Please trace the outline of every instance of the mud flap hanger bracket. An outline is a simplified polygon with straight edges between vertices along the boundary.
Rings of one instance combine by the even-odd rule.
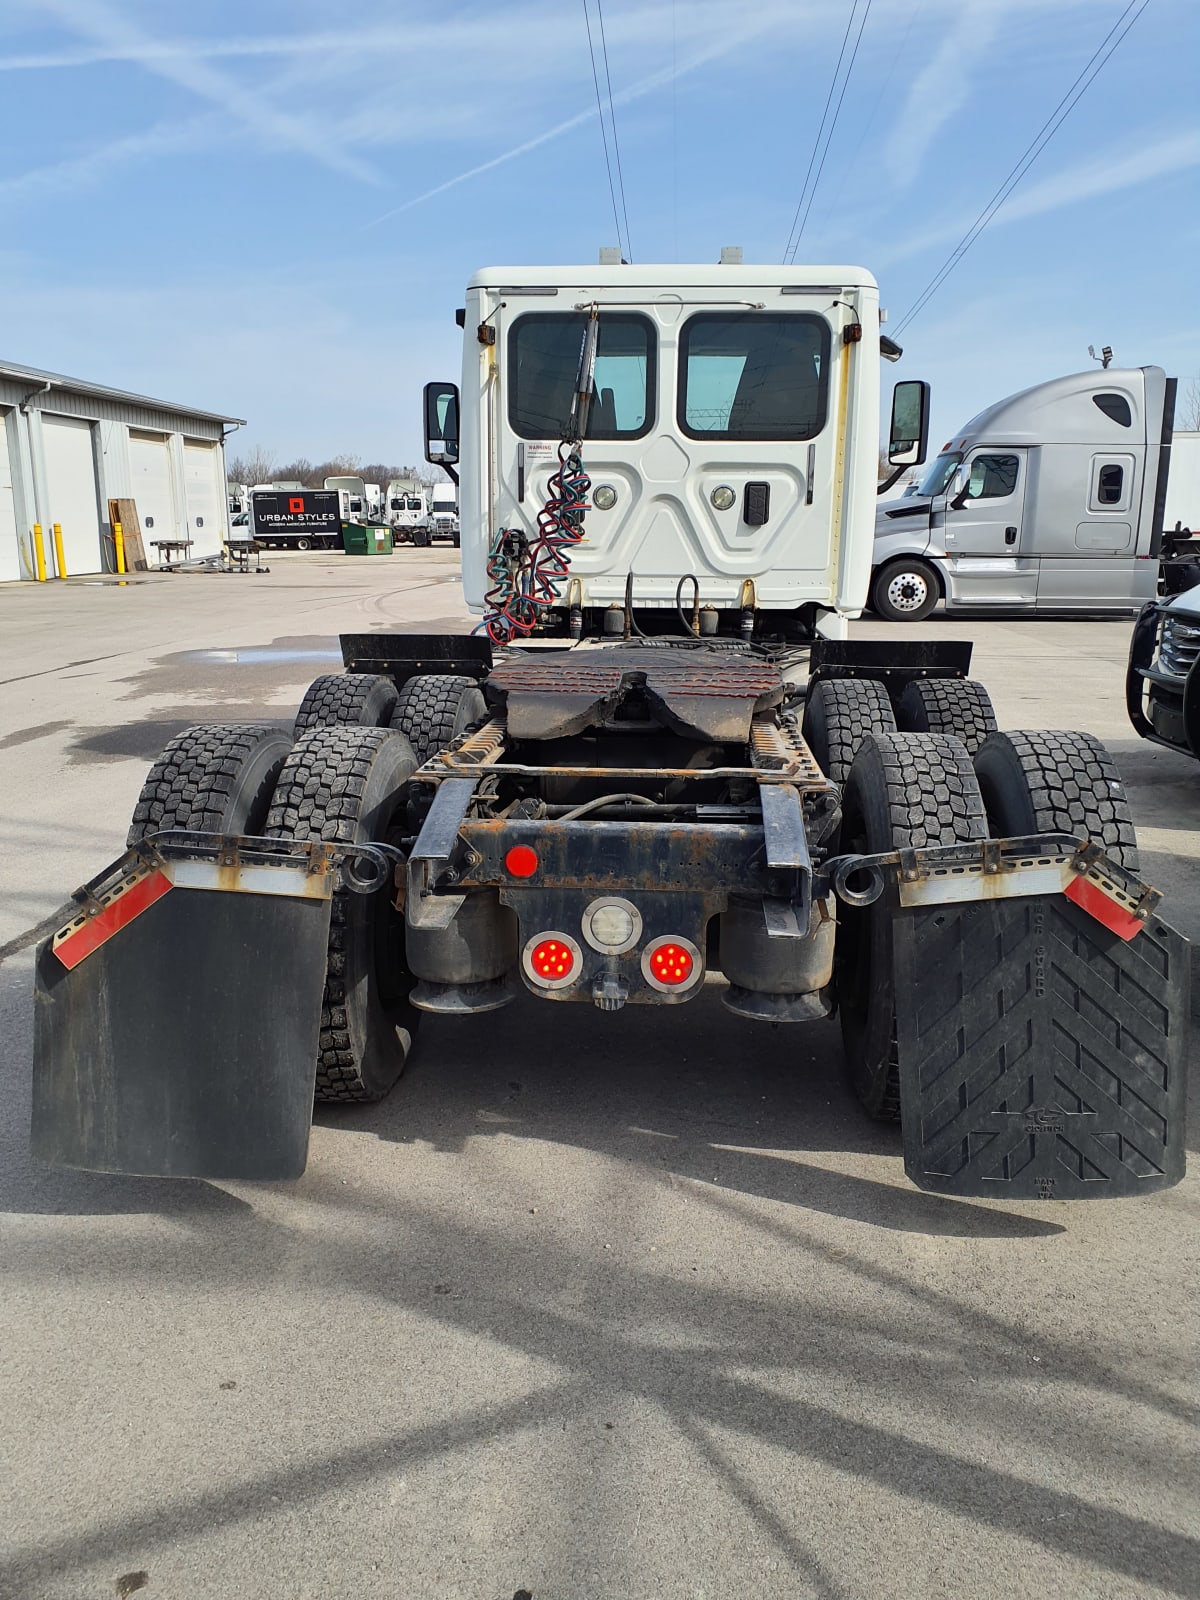
[[[859,908],[877,901],[889,880],[895,883],[901,906],[910,908],[1063,893],[1127,938],[1144,926],[1160,904],[1163,895],[1107,856],[1098,844],[1062,834],[983,841],[923,849],[906,848],[870,856],[845,855],[832,858],[819,870],[816,893],[833,893],[845,904]]]

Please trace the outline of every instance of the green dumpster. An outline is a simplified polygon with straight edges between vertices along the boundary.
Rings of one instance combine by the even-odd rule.
[[[394,548],[392,530],[387,525],[370,525],[354,523],[342,523],[343,546],[346,553],[360,555],[391,554]]]

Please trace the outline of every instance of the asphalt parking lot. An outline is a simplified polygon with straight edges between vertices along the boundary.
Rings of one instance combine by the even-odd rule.
[[[842,1083],[835,1025],[757,1030],[723,1010],[715,985],[686,1007],[609,1016],[527,1000],[480,1019],[425,1019],[414,1067],[382,1106],[319,1111],[306,1176],[292,1185],[176,1183],[48,1171],[28,1158],[32,936],[72,889],[118,853],[146,766],[169,736],[193,720],[288,719],[310,678],[338,666],[337,631],[465,626],[454,550],[401,550],[389,559],[272,556],[268,576],[183,575],[0,587],[0,1078],[0,1597],[76,1600],[140,1591],[154,1597],[430,1595],[505,1600],[524,1587],[538,1599],[775,1597],[1200,1596],[1200,1487],[1196,1425],[1200,1186],[1194,1176],[1158,1197],[1083,1205],[968,1203],[919,1194],[904,1180],[897,1135],[863,1120]],[[1200,766],[1134,738],[1122,705],[1128,622],[933,620],[925,629],[976,641],[975,672],[991,689],[1002,727],[1080,727],[1107,739],[1128,784],[1148,879],[1165,891],[1164,914],[1200,943]]]

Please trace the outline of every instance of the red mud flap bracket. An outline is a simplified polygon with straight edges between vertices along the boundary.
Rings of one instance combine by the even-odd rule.
[[[1155,913],[1159,895],[1090,846],[1032,852],[1028,839],[948,851],[900,852],[900,904],[894,924],[897,1037],[905,1165],[909,1178],[921,1189],[969,1197],[1064,1199],[1126,1196],[1171,1187],[1184,1174],[1184,1112],[1188,1017],[1189,942]]]
[[[76,895],[81,912],[39,948],[36,965],[32,1143],[33,1155],[50,1164],[132,1174],[219,1179],[284,1179],[299,1176],[306,1163],[333,889],[339,881],[332,848],[194,835],[167,844],[165,835],[127,855]]]

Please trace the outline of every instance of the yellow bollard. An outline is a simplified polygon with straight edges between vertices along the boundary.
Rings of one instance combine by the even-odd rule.
[[[121,522],[116,522],[112,524],[113,531],[116,568],[118,574],[126,574],[126,569],[124,540]]]
[[[55,562],[58,578],[64,580],[67,576],[61,526],[55,522],[53,526],[53,535],[55,554]]]
[[[36,579],[40,582],[45,582],[47,578],[43,532],[41,524],[36,522],[33,527],[33,535]]]

